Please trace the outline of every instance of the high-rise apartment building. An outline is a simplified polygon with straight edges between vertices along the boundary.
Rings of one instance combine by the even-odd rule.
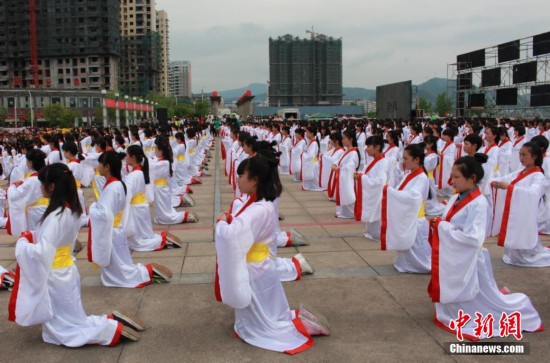
[[[0,68],[0,88],[39,88],[84,89],[96,90],[117,88],[118,66],[120,51],[120,37],[118,20],[119,10],[118,1],[108,0],[81,0],[75,1],[53,0],[35,0],[35,9],[29,9],[29,2],[18,0],[1,0],[0,5]]]
[[[192,80],[191,63],[188,61],[174,61],[170,63],[169,78],[169,84],[170,94],[177,97],[185,97],[192,98]]]
[[[342,104],[342,40],[311,32],[311,39],[302,39],[288,35],[282,36],[275,39],[269,38],[269,59],[270,69],[269,104],[273,106],[293,105],[291,106],[306,105]]]
[[[160,92],[161,54],[161,39],[157,29],[157,24],[155,4],[155,0],[120,0],[120,27],[121,53],[119,87],[122,92],[131,95],[145,95],[152,91]]]
[[[157,31],[160,37],[161,53],[160,78],[160,85],[159,92],[166,96],[169,94],[169,81],[168,77],[169,71],[169,24],[167,12],[163,10],[157,11]]]

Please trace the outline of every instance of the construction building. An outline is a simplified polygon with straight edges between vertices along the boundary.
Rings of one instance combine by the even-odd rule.
[[[159,91],[162,95],[167,96],[169,95],[169,22],[167,13],[163,10],[157,11],[157,31],[160,37],[161,62],[160,69],[160,86]]]
[[[81,0],[73,1],[51,0],[1,0],[0,6],[0,88],[36,88],[100,90],[101,89],[117,89],[118,67],[120,52],[120,37],[118,20],[119,12],[119,1],[107,0]]]
[[[120,31],[121,55],[120,67],[119,88],[123,93],[131,95],[146,95],[150,92],[161,92],[161,48],[161,38],[157,30],[157,12],[155,8],[155,0],[120,0]]]
[[[337,39],[310,31],[306,31],[311,34],[311,39],[302,39],[289,35],[281,36],[276,39],[269,38],[269,62],[270,68],[269,95],[269,105],[274,106],[325,105],[342,105],[342,39]]]
[[[192,88],[192,82],[191,61],[171,61],[169,68],[169,93],[173,96],[180,98],[186,98],[193,99]]]

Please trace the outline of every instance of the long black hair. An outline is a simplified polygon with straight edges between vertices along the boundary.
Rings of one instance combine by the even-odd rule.
[[[307,131],[313,134],[314,136],[314,140],[312,140],[312,142],[316,142],[318,147],[317,155],[319,154],[320,148],[320,143],[317,136],[317,129],[315,126],[311,126],[307,128]]]
[[[169,164],[169,168],[170,176],[171,178],[173,174],[172,168],[173,160],[173,152],[169,142],[169,140],[166,136],[162,135],[159,135],[155,140],[155,144],[157,148],[158,149],[162,152],[163,156],[164,159],[168,160]]]
[[[78,148],[76,144],[75,143],[70,141],[66,141],[63,145],[62,150],[68,152],[79,159],[80,160],[84,160],[85,158],[78,152]]]
[[[278,170],[279,158],[282,153],[275,150],[276,142],[259,141],[254,144],[253,148],[254,152],[274,162],[270,162],[272,172],[277,196],[278,198],[282,194],[283,188],[280,178]]]
[[[337,144],[339,145],[335,145],[335,147],[336,148],[343,147],[342,139],[342,135],[340,131],[337,131],[330,134],[330,140],[332,140],[334,144],[338,143]]]
[[[78,197],[76,181],[72,173],[66,164],[60,163],[54,163],[41,169],[38,175],[38,179],[43,185],[46,190],[53,184],[54,188],[51,194],[49,204],[39,222],[41,224],[47,217],[51,213],[61,207],[61,209],[58,215],[63,213],[64,209],[68,207],[75,216],[80,217],[83,211]]]
[[[125,194],[127,193],[127,189],[125,184],[122,180],[121,174],[122,164],[121,158],[119,154],[114,151],[109,151],[102,153],[98,159],[98,162],[105,166],[109,166],[110,172],[111,175],[122,183],[124,190]]]
[[[384,148],[384,141],[382,137],[383,136],[376,135],[372,135],[374,136],[370,136],[366,139],[365,144],[367,146],[371,145],[374,146],[379,146],[379,152],[382,153]]]
[[[343,132],[343,135],[352,140],[352,147],[353,147],[357,148],[358,144],[357,143],[356,133],[348,128]],[[356,170],[358,170],[361,162],[361,158],[360,153],[358,149],[356,149],[357,155],[358,153],[358,158],[359,162],[357,167]]]
[[[256,194],[257,200],[266,199],[264,200],[273,202],[278,196],[276,183],[273,172],[273,168],[277,167],[278,163],[277,159],[269,159],[261,155],[257,155],[243,160],[239,165],[237,169],[237,174],[241,176],[248,172],[248,179],[257,179],[256,190]]]
[[[39,149],[31,149],[27,151],[26,155],[26,159],[31,162],[32,167],[34,171],[39,171],[46,165],[45,161],[46,157],[47,157],[45,153]]]
[[[142,165],[142,170],[144,178],[145,184],[149,184],[150,182],[149,169],[148,159],[145,155],[143,150],[140,146],[136,145],[130,145],[126,151],[127,154],[131,156],[135,157],[137,162]]]
[[[61,161],[63,158],[61,150],[59,140],[60,142],[60,139],[58,135],[53,135],[53,136],[50,141],[50,144],[53,144],[54,148],[58,150],[59,154],[59,157]]]

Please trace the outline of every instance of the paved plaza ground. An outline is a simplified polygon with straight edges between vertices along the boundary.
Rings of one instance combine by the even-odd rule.
[[[426,290],[430,275],[400,274],[393,267],[393,253],[380,251],[379,244],[362,237],[364,225],[356,221],[335,219],[335,205],[328,201],[325,193],[305,192],[287,176],[282,178],[285,190],[282,197],[281,210],[285,218],[281,225],[284,230],[294,228],[306,237],[312,245],[298,248],[316,269],[315,274],[284,285],[291,306],[296,307],[302,302],[324,313],[331,323],[332,336],[315,338],[315,347],[294,357],[263,350],[244,343],[232,335],[233,313],[229,307],[215,301],[213,285],[215,262],[213,235],[213,222],[219,212],[228,208],[233,196],[217,152],[210,164],[212,176],[203,178],[203,185],[193,186],[196,206],[189,209],[199,214],[200,223],[168,227],[154,225],[157,231],[168,229],[186,242],[183,248],[146,253],[133,252],[134,261],[143,263],[158,262],[167,266],[175,273],[171,284],[151,285],[141,289],[104,288],[100,285],[99,274],[87,260],[85,249],[76,256],[82,282],[82,298],[87,314],[108,314],[114,309],[125,309],[142,317],[149,326],[138,343],[125,343],[113,348],[91,346],[75,349],[53,346],[42,342],[40,326],[23,328],[7,321],[8,292],[0,290],[0,362],[221,362],[244,362],[313,361],[317,362],[408,361],[436,362],[511,361],[544,361],[549,351],[550,331],[524,335],[523,341],[530,344],[530,354],[522,356],[487,356],[449,355],[444,348],[445,342],[456,342],[456,338],[433,325],[434,309]],[[515,292],[524,292],[529,296],[547,325],[550,320],[550,268],[522,268],[507,266],[502,261],[503,249],[497,246],[494,238],[485,243],[490,252],[497,283]],[[14,239],[3,230],[0,234],[0,266],[14,268]],[[292,256],[299,251],[295,248],[280,248],[279,256]],[[82,229],[79,239],[85,243],[88,229]],[[516,341],[511,337],[494,339],[490,341]],[[91,203],[91,189],[85,189],[86,196]],[[543,244],[550,244],[550,239],[543,237]]]

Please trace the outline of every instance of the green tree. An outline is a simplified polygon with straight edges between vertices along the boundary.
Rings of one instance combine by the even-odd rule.
[[[43,108],[43,113],[45,120],[49,122],[51,126],[57,126],[58,124],[61,120],[65,111],[65,107],[58,103],[56,103],[47,105]]]
[[[432,108],[432,107],[431,103],[427,101],[424,97],[420,97],[418,101],[418,109],[420,109],[424,110],[425,113],[427,113],[431,112]]]
[[[76,109],[69,108],[65,108],[60,121],[57,126],[64,128],[70,128],[74,127],[74,123],[76,118],[80,119],[78,120],[80,125],[82,116],[80,111]]]
[[[0,125],[3,126],[5,122],[5,118],[7,117],[7,109],[5,107],[1,106],[0,107]]]
[[[194,108],[192,105],[185,103],[178,103],[178,105],[174,107],[173,115],[180,118],[192,116],[194,113]]]
[[[199,101],[195,103],[195,116],[202,117],[206,116],[209,112],[209,108],[210,110],[208,103],[203,101]]]
[[[448,112],[450,113],[452,110],[452,100],[451,100],[444,91],[437,96],[435,110],[440,116],[444,116]]]

